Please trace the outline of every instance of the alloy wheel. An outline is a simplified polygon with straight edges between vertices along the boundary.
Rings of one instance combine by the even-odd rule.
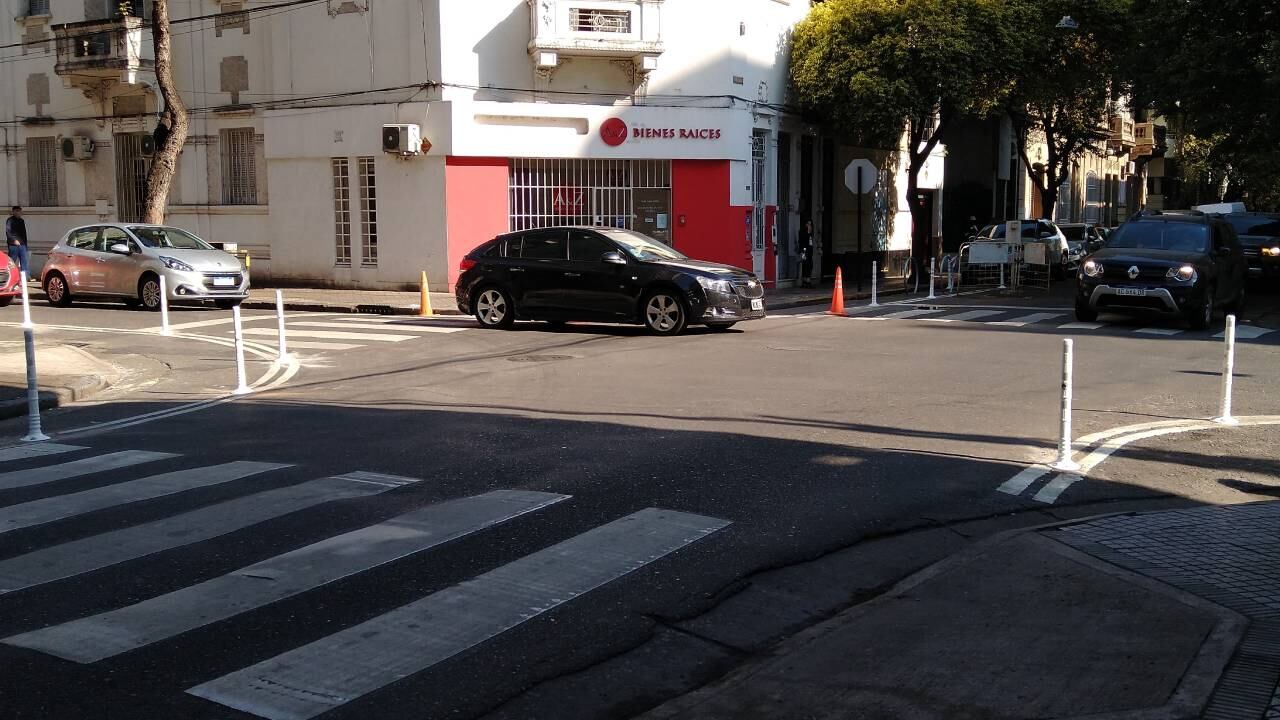
[[[57,304],[62,302],[64,298],[66,290],[65,286],[61,278],[56,275],[52,275],[49,279],[45,289],[47,297],[51,303]]]
[[[158,281],[154,279],[148,279],[142,284],[141,298],[143,306],[148,309],[155,309],[159,307],[161,302],[160,295],[160,287]]]
[[[646,318],[650,327],[661,332],[671,332],[680,325],[682,314],[682,310],[677,300],[669,295],[659,293],[652,296],[646,306]]]
[[[495,289],[489,289],[481,293],[477,301],[477,312],[485,324],[492,325],[498,325],[504,320],[508,312],[507,303],[501,292]]]

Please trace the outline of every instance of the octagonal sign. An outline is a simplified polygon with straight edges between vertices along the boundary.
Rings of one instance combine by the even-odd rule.
[[[861,169],[862,175],[862,186],[860,191],[864,194],[870,192],[876,187],[878,180],[878,170],[872,162],[864,158],[854,159],[844,170],[844,183],[851,192],[858,193],[858,170]]]

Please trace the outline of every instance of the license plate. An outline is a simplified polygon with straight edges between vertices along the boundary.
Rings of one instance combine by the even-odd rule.
[[[213,286],[218,287],[234,287],[236,284],[234,278],[213,278]]]
[[[763,310],[763,299],[751,299],[751,310]]]
[[[1116,288],[1116,295],[1124,296],[1145,297],[1147,293],[1146,289],[1134,288]]]

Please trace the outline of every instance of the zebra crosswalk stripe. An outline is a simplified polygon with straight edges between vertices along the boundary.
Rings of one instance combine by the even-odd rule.
[[[180,457],[172,453],[126,450],[38,468],[0,473],[0,489],[10,489],[48,483],[170,458]]]
[[[8,462],[48,456],[87,449],[85,447],[45,442],[43,443],[35,443],[12,447],[0,448],[0,462]]]
[[[291,339],[295,337],[325,340],[339,340],[381,342],[401,342],[414,339],[414,336],[397,334],[322,330],[297,330],[286,328],[287,338]],[[276,337],[278,332],[277,328],[261,327],[243,328],[243,335]]]
[[[296,328],[312,328],[368,330],[402,332],[449,334],[464,331],[466,327],[443,327],[436,325],[417,324],[404,321],[380,324],[364,324],[350,321],[340,322],[295,321],[288,325],[289,330]]]
[[[240,614],[428,549],[565,500],[570,496],[530,491],[500,490],[477,496],[452,500],[402,515],[388,521],[339,535],[204,582],[120,609],[7,638],[5,644],[34,649],[75,662],[92,663]]]
[[[70,577],[224,535],[264,521],[327,502],[377,495],[419,481],[415,479],[355,471],[341,476],[324,478],[249,495],[155,521],[49,547],[0,561],[0,595]]]
[[[271,720],[312,718],[469,649],[555,607],[621,577],[729,525],[728,521],[651,507],[599,527],[370,620],[262,662],[189,689],[188,693]]]
[[[215,485],[290,466],[282,464],[236,461],[218,465],[182,470],[101,487],[67,495],[40,499],[0,509],[0,534],[75,516],[110,507],[178,493],[195,488]]]
[[[916,309],[894,312],[879,316],[884,319],[908,319],[917,317],[945,312],[945,309]]]
[[[1031,314],[1015,317],[1005,321],[990,322],[986,324],[1001,326],[1020,327],[1055,318],[1062,317],[1065,313],[1031,313]]]

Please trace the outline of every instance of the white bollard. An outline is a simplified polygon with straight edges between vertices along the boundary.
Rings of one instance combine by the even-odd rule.
[[[1226,349],[1223,367],[1221,408],[1219,416],[1214,418],[1214,422],[1226,425],[1238,425],[1239,421],[1232,415],[1232,404],[1234,361],[1234,354],[1236,331],[1236,315],[1227,315],[1226,319],[1225,342]]]
[[[161,330],[161,336],[171,336],[172,334],[169,323],[167,293],[167,289],[165,276],[162,273],[159,277],[160,302],[161,320],[162,325]]]
[[[244,352],[240,306],[232,307],[233,313],[234,325],[237,379],[237,386],[233,393],[238,394],[246,394],[252,391],[247,385]]]
[[[1004,263],[999,264],[999,284],[997,289],[1002,290],[1006,289],[1005,281],[1004,276]]]
[[[870,307],[878,307],[877,294],[878,266],[877,262],[873,261],[872,265],[871,282],[871,292]]]
[[[21,280],[22,297],[24,309],[23,329],[26,364],[28,411],[28,434],[22,438],[22,442],[37,442],[49,440],[49,437],[42,432],[35,351],[34,325],[30,317],[29,294],[25,272]]]
[[[1081,466],[1072,459],[1072,407],[1073,393],[1072,389],[1073,377],[1073,339],[1064,339],[1063,344],[1064,348],[1062,378],[1061,413],[1059,448],[1058,458],[1051,468],[1062,471],[1077,471]]]
[[[931,257],[929,267],[929,293],[926,299],[936,299],[935,290],[935,269],[936,259]]]
[[[286,342],[286,335],[283,298],[281,290],[277,289],[275,292],[276,296],[276,304],[278,328],[278,356],[277,361],[283,363],[288,357]]]

